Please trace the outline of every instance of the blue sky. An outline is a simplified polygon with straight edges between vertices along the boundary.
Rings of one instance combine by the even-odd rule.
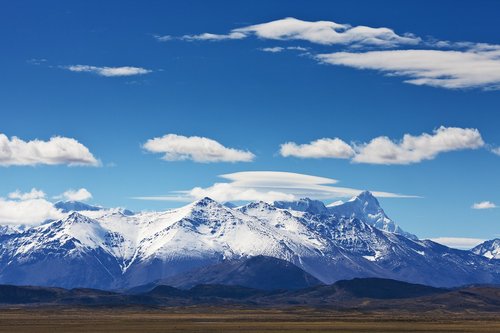
[[[0,5],[0,37],[4,46],[0,55],[2,70],[0,85],[1,132],[11,141],[14,136],[26,142],[37,139],[48,142],[54,136],[74,139],[98,161],[84,163],[99,166],[68,166],[67,162],[9,163],[0,168],[0,198],[14,191],[27,192],[34,188],[44,191],[49,202],[68,189],[85,188],[93,194],[89,202],[109,206],[124,206],[134,210],[174,208],[184,202],[134,199],[140,197],[179,195],[172,192],[230,182],[217,176],[248,171],[282,171],[335,179],[338,186],[416,196],[421,198],[380,198],[387,213],[405,229],[422,237],[468,237],[486,239],[499,235],[500,209],[471,209],[472,204],[487,201],[500,205],[500,157],[491,151],[500,145],[500,99],[498,14],[500,5],[497,1],[425,1],[411,2],[391,1],[263,1],[241,2],[217,1],[112,1],[104,3],[93,1],[54,2],[18,1]],[[441,126],[473,131],[457,134],[475,136],[465,143],[451,141],[451,147],[429,152],[425,141],[422,154],[396,158],[398,162],[377,164],[372,151],[364,153],[358,148],[381,136],[398,145],[406,133],[418,138],[424,133],[433,137]],[[310,22],[324,21],[392,30],[395,35],[381,34],[377,43],[365,38],[364,32],[348,27],[340,42],[308,36],[270,38],[267,24],[262,30],[246,30],[237,38],[228,37],[233,30],[289,18]],[[176,156],[184,161],[166,161],[143,146],[149,140],[170,134],[177,134],[178,149],[194,149],[193,136],[207,138],[237,152],[254,154],[250,161],[195,161],[191,151]],[[289,142],[302,146],[323,138],[338,138],[354,151],[340,157],[315,158],[307,145],[300,151],[310,157],[281,156],[280,145]],[[407,50],[432,50],[429,68],[416,68],[428,53],[408,54]],[[413,79],[425,80],[419,85],[404,82]],[[202,38],[202,33],[216,34],[220,37]],[[385,58],[389,51],[398,51],[394,58]],[[156,148],[165,153],[166,140]],[[459,79],[450,83],[447,79],[457,73]],[[321,54],[336,54],[331,58],[317,58]],[[326,202],[337,200],[319,196]],[[110,69],[107,77],[102,67]],[[434,71],[445,71],[437,77]],[[362,163],[355,158],[368,158]]]

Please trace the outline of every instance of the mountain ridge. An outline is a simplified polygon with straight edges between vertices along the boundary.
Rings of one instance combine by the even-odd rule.
[[[368,204],[357,205],[364,200],[355,198],[350,201],[357,203],[351,214],[341,214],[322,209],[310,212],[303,210],[318,209],[318,205],[309,199],[294,207],[280,208],[280,204],[275,205],[262,202],[251,203],[241,207],[228,207],[209,198],[204,198],[180,208],[164,211],[126,214],[120,209],[103,209],[77,212],[71,211],[64,219],[21,230],[17,233],[0,235],[0,283],[29,284],[65,287],[87,287],[105,289],[126,288],[145,284],[230,260],[261,256],[266,256],[290,262],[322,282],[328,284],[343,279],[370,277],[388,278],[445,287],[467,284],[500,282],[500,264],[468,251],[454,250],[428,240],[409,239],[403,234],[377,228],[374,224],[363,221],[363,215],[375,211],[378,218],[386,216],[375,197],[368,192],[361,194],[371,200]],[[369,206],[368,210],[357,210]]]
[[[488,240],[478,245],[472,249],[471,250],[472,252],[476,254],[481,255],[489,259],[500,259],[500,238],[496,238],[494,239]]]
[[[368,311],[404,311],[464,313],[476,313],[480,312],[497,313],[500,309],[500,288],[479,286],[450,289],[438,288],[388,279],[368,278],[362,279],[341,280],[331,285],[316,286],[297,290],[281,290],[269,291],[238,286],[201,284],[185,290],[163,285],[157,286],[151,290],[135,294],[80,288],[70,289],[47,287],[0,285],[0,307],[46,306],[51,307],[69,306],[88,307],[105,307],[170,306],[224,306],[231,305],[246,308],[282,308],[309,307],[321,309]]]

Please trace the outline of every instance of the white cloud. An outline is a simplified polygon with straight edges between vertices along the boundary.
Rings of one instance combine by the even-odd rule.
[[[8,198],[0,197],[0,225],[37,225],[49,220],[62,219],[65,215],[63,212],[55,207],[53,203],[45,199],[46,194],[41,190],[34,188],[27,192],[22,192],[17,190],[8,194]],[[85,201],[92,198],[92,194],[84,188],[76,190],[69,190],[58,196],[54,197],[56,199],[61,199],[73,201]]]
[[[429,239],[435,242],[452,248],[462,249],[466,249],[467,250],[472,248],[480,244],[485,241],[484,239],[472,238],[450,237],[439,237]]]
[[[400,76],[406,78],[404,82],[415,85],[423,85],[451,89],[476,88],[491,89],[500,89],[500,45],[483,43],[446,41],[429,38],[425,40],[411,34],[399,35],[389,28],[375,28],[364,26],[352,26],[331,21],[319,21],[311,22],[289,17],[264,23],[233,29],[229,34],[204,34],[181,37],[188,40],[217,40],[240,39],[255,36],[262,39],[286,41],[293,40],[307,41],[316,44],[327,45],[348,48],[349,52],[337,52],[315,55],[314,59],[326,64],[346,66],[358,69],[377,70],[391,76]],[[285,47],[277,46],[260,49],[264,51],[277,53],[287,49],[305,50],[300,47]],[[354,48],[366,52],[352,52]],[[398,50],[386,50],[398,47]]]
[[[316,59],[326,64],[346,66],[361,69],[379,70],[390,75],[407,77],[406,83],[453,89],[464,88],[483,88],[496,89],[500,88],[500,51],[496,50],[490,51],[476,48],[466,51],[440,50],[387,50],[356,53],[350,52],[339,52],[317,55]]]
[[[77,190],[75,190],[71,189],[66,191],[60,195],[54,198],[59,199],[63,199],[67,201],[84,201],[88,200],[92,198],[92,194],[86,189],[85,188],[81,188]]]
[[[250,171],[246,172],[238,172],[219,176],[229,181],[227,182],[218,182],[206,188],[196,187],[190,190],[180,191],[176,191],[172,195],[162,196],[153,196],[137,197],[134,199],[147,200],[184,201],[190,201],[203,198],[208,196],[220,202],[231,201],[256,201],[260,200],[269,202],[277,200],[293,200],[305,197],[323,200],[342,197],[343,198],[351,197],[359,194],[362,190],[344,187],[331,186],[339,181],[334,179],[309,175],[288,172],[268,171]],[[373,191],[372,193],[379,197],[390,197],[394,198],[409,197],[413,197],[387,192]]]
[[[500,156],[500,147],[495,147],[497,148],[492,148],[491,151],[493,153]]]
[[[347,24],[340,24],[330,21],[319,21],[311,22],[289,17],[282,19],[235,29],[231,30],[229,34],[219,34],[205,33],[197,35],[185,35],[181,39],[190,40],[210,40],[215,41],[241,39],[254,35],[262,39],[281,40],[302,40],[317,44],[328,45],[340,44],[345,45],[368,45],[384,47],[390,47],[402,44],[407,44],[414,45],[420,43],[420,38],[408,34],[403,36],[398,35],[392,30],[388,28],[375,28],[364,26],[351,26]]]
[[[174,134],[167,134],[162,137],[154,138],[147,141],[142,147],[148,151],[155,153],[164,153],[163,159],[167,161],[192,160],[196,162],[206,163],[215,162],[249,162],[256,158],[254,154],[250,152],[226,147],[214,140],[208,138],[195,136],[188,137]]]
[[[54,207],[52,203],[44,199],[45,193],[36,189],[32,189],[29,193],[24,193],[16,191],[9,194],[9,199],[1,198],[0,196],[0,224],[3,225],[7,224],[16,225],[36,225],[50,219],[58,219],[63,217],[62,212]]]
[[[287,18],[241,28],[235,29],[232,32],[239,32],[245,34],[253,34],[260,38],[276,40],[302,40],[323,45],[344,44],[372,45],[386,47],[401,44],[418,44],[420,39],[410,35],[404,36],[399,35],[389,28],[373,28],[365,26],[352,26],[345,24],[340,24],[330,21],[321,21],[311,22],[289,17]]]
[[[277,53],[281,52],[286,49],[282,47],[268,47],[260,49],[261,51],[273,53]]]
[[[475,203],[472,206],[472,208],[477,210],[490,209],[497,208],[497,206],[495,203],[488,201],[481,201],[483,202]]]
[[[285,157],[291,156],[303,158],[335,158],[348,159],[355,155],[354,149],[348,144],[338,138],[324,138],[312,142],[308,144],[303,144],[299,145],[293,142],[288,142],[281,145],[280,154]]]
[[[417,163],[426,160],[434,159],[438,154],[452,151],[468,149],[476,149],[484,146],[484,142],[478,130],[474,129],[450,127],[445,127],[441,126],[431,134],[424,133],[418,136],[414,136],[406,133],[398,143],[386,137],[379,137],[372,140],[369,143],[360,145],[356,147],[357,153],[352,161],[360,163],[385,164],[406,164]]]
[[[27,165],[32,165],[45,164],[49,165],[66,164],[72,166],[83,165],[98,166],[99,162],[86,147],[73,138],[62,137],[58,136],[53,137],[48,141],[35,140],[29,141],[24,141],[16,137],[9,138],[5,135],[0,133],[0,166]]]
[[[247,36],[246,34],[239,32],[232,32],[228,34],[220,34],[204,33],[196,35],[185,35],[180,38],[182,39],[192,41],[200,40],[203,41],[211,41],[232,40],[236,40],[246,38]]]
[[[147,74],[152,72],[152,70],[147,69],[139,67],[126,66],[120,67],[101,67],[86,65],[72,65],[68,66],[61,67],[73,72],[88,72],[96,74],[100,76],[109,77],[131,76],[138,75],[142,75]]]
[[[381,164],[410,164],[433,159],[440,154],[446,152],[469,149],[476,149],[484,146],[485,144],[479,131],[475,129],[448,127],[441,126],[431,134],[425,133],[415,136],[406,133],[401,141],[395,141],[385,136],[381,136],[373,139],[369,143],[353,144],[349,145],[340,139],[336,138],[332,139],[320,139],[307,144],[300,145],[290,142],[281,145],[280,154],[285,157],[291,156],[303,158],[352,158],[353,162],[358,163]]]
[[[41,199],[45,197],[45,193],[42,191],[35,188],[32,188],[30,192],[28,192],[24,193],[18,190],[15,191],[8,194],[8,198],[10,199],[19,200],[26,200]]]
[[[208,188],[196,187],[194,188],[187,193],[190,198],[197,199],[205,197],[209,197],[221,202],[232,201],[250,201],[259,200],[269,202],[280,200],[294,200],[294,195],[282,192],[272,190],[248,188],[246,187],[240,187],[231,183],[216,183]]]

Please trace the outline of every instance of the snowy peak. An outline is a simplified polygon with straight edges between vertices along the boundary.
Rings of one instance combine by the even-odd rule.
[[[274,207],[283,209],[287,209],[297,211],[306,212],[311,214],[324,215],[329,213],[328,209],[324,206],[323,202],[317,200],[313,200],[309,198],[303,198],[296,201],[275,201],[273,204]]]
[[[223,206],[221,204],[209,197],[205,197],[203,198],[193,202],[191,205],[194,207],[206,207],[212,205],[219,205]]]
[[[244,213],[248,213],[249,211],[258,210],[265,211],[263,210],[272,211],[277,210],[274,206],[262,201],[258,201],[256,202],[252,202],[239,208],[239,212],[240,211]]]
[[[98,222],[88,217],[77,212],[72,212],[68,217],[63,220],[63,223],[67,225],[78,224],[87,224],[98,223]]]
[[[0,227],[0,236],[5,235],[11,235],[20,233],[25,229],[28,227],[21,225],[3,225],[1,226]]]
[[[366,209],[371,210],[381,210],[380,204],[376,197],[369,191],[363,191],[358,195],[351,199],[350,201],[357,201],[361,203]]]
[[[471,250],[474,254],[481,255],[487,258],[492,259],[500,259],[500,238],[496,238],[488,241],[486,241],[478,245]]]
[[[106,230],[103,229],[99,221],[93,219],[76,212],[73,212],[66,218],[60,221],[57,221],[52,224],[54,227],[47,226],[50,228],[46,229],[49,233],[54,232],[60,239],[64,239],[67,236],[77,240],[82,245],[91,248],[101,247],[105,241]],[[57,226],[61,226],[58,229]]]
[[[393,220],[389,218],[381,207],[379,202],[375,196],[369,191],[364,191],[352,198],[348,201],[344,203],[337,202],[328,206],[327,208],[330,213],[340,217],[345,217],[356,218],[368,224],[384,231],[401,234],[410,239],[417,239],[416,236],[402,230]]]
[[[369,191],[365,190],[366,191],[363,191],[354,198],[356,198],[362,201],[370,201],[375,202],[378,206],[378,201],[374,195]]]
[[[185,211],[185,218],[200,219],[210,219],[214,218],[227,216],[228,214],[232,214],[233,210],[230,208],[208,197],[204,198],[196,201],[184,207],[179,209],[179,211]]]

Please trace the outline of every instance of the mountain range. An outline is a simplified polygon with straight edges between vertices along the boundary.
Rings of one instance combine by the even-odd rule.
[[[477,252],[452,249],[428,240],[422,240],[403,230],[387,216],[376,198],[369,192],[364,192],[349,201],[326,206],[322,202],[308,199],[291,202],[253,202],[240,207],[222,204],[207,197],[180,208],[158,212],[133,212],[123,209],[108,209],[71,202],[59,202],[57,208],[67,212],[66,217],[60,220],[47,222],[35,227],[11,228],[6,232],[0,232],[0,284],[49,286],[71,288],[123,289],[167,280],[180,287],[188,287],[201,283],[219,283],[238,286],[242,280],[248,285],[253,280],[260,289],[273,289],[272,280],[267,278],[269,285],[261,282],[262,271],[269,271],[274,280],[281,275],[281,281],[287,281],[286,275],[296,276],[296,281],[288,281],[290,288],[317,284],[331,284],[338,280],[373,277],[399,280],[439,287],[450,287],[468,284],[500,284],[500,261]],[[275,263],[260,259],[253,263],[247,259],[260,256],[277,259]],[[244,277],[237,273],[244,271]],[[286,263],[294,264],[288,268]]]

